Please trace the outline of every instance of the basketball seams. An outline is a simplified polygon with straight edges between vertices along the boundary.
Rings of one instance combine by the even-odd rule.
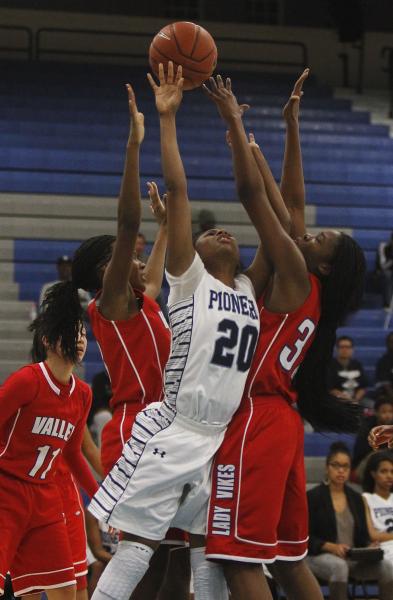
[[[192,47],[190,57],[192,58],[197,45],[200,33],[200,28],[198,25],[196,28],[196,33],[194,38],[194,42]],[[195,32],[195,27],[194,30]]]
[[[189,71],[203,75],[209,75],[210,71],[201,71],[187,66],[183,66],[183,77],[184,75],[184,71]],[[155,52],[164,58],[168,61],[174,60],[172,58],[163,53],[161,49],[156,47],[153,42],[151,46],[153,48]],[[153,57],[150,57],[152,61],[156,62]]]

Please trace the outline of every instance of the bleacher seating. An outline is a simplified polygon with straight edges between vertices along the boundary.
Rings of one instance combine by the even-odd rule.
[[[153,96],[145,79],[145,70],[137,67],[12,62],[3,66],[0,84],[0,192],[100,196],[116,196],[118,192],[128,129],[127,103],[124,82],[132,81],[140,108],[146,115],[146,138],[142,149],[141,170],[142,183],[153,178],[162,186],[159,146],[159,131]],[[305,96],[302,102],[301,132],[308,202],[311,206],[308,221],[310,226],[343,228],[352,233],[365,250],[369,272],[374,268],[376,244],[389,236],[393,214],[393,144],[385,125],[372,125],[367,111],[351,111],[348,100],[333,99],[331,91],[311,78],[305,85]],[[190,198],[202,201],[215,201],[219,218],[225,218],[225,203],[235,200],[231,163],[224,139],[224,126],[211,103],[198,91],[186,94],[178,118],[179,139],[188,177]],[[293,75],[231,73],[234,89],[241,101],[251,104],[244,123],[254,134],[264,150],[277,179],[280,173],[284,139],[284,126],[280,113],[292,86]],[[48,219],[43,218],[39,228],[33,218],[14,238],[14,278],[20,287],[20,300],[36,300],[38,291],[43,282],[55,276],[54,259],[61,254],[70,254],[89,229],[87,220],[84,228],[71,233],[73,221],[64,221],[64,233],[55,240]],[[357,357],[364,361],[368,373],[372,378],[375,360],[384,350],[383,317],[379,297],[368,294],[368,307],[353,318],[346,331],[355,339]],[[229,221],[236,233],[241,232],[242,262],[247,265],[253,256],[255,240],[249,234],[251,228],[245,224],[235,225]],[[101,365],[98,354],[91,344],[88,357],[87,378]],[[11,233],[18,228],[8,212]],[[45,235],[47,223],[51,235]]]

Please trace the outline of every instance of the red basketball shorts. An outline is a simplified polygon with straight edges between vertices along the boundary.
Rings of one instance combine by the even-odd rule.
[[[76,484],[71,475],[67,473],[67,476],[62,477],[62,483],[60,491],[62,498],[67,531],[71,549],[77,585],[77,590],[82,590],[87,588],[87,580],[86,576],[88,571],[87,554],[87,544],[83,503]]]
[[[0,529],[1,533],[0,554],[0,594],[4,589],[4,580],[8,570],[11,575],[15,596],[76,584],[75,575],[71,550],[63,513],[62,501],[56,484],[35,485],[0,473]]]
[[[138,404],[125,403],[116,407],[111,419],[105,426],[102,431],[101,450],[101,459],[105,475],[108,474],[122,454],[124,444],[131,436],[132,427],[136,416],[143,408],[146,405]],[[188,540],[187,534],[181,530],[170,527],[163,543],[173,545],[184,545]]]
[[[304,462],[304,434],[302,421],[297,412],[280,396],[251,398],[235,415],[228,428],[224,441],[215,458],[212,474],[212,492],[209,509],[206,557],[249,562],[272,562],[277,559],[284,560],[299,560],[306,555],[308,543],[308,516]]]

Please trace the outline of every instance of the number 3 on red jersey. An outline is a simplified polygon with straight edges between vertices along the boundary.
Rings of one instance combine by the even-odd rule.
[[[300,334],[291,347],[289,345],[285,345],[280,354],[279,360],[281,365],[285,371],[291,371],[296,361],[299,357],[304,347],[316,328],[314,322],[307,318],[301,323],[297,329]]]
[[[48,462],[46,467],[39,476],[40,479],[45,479],[47,474],[50,470],[55,459],[61,451],[60,447],[52,452],[50,458],[47,456],[51,449],[51,446],[47,445],[46,446],[38,447],[38,455],[35,463],[29,474],[31,477],[35,477],[46,461],[47,457],[49,458],[49,462]]]

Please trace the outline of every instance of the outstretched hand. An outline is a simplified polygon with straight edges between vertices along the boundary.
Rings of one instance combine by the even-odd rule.
[[[300,100],[303,94],[302,88],[305,81],[308,77],[310,72],[310,68],[306,68],[296,82],[292,91],[290,97],[288,101],[285,105],[283,109],[283,116],[286,121],[293,120],[298,120]]]
[[[156,107],[160,115],[169,114],[175,114],[178,109],[182,99],[184,78],[182,76],[182,67],[180,64],[177,69],[176,76],[174,74],[174,66],[172,61],[168,61],[167,75],[165,75],[164,67],[162,63],[159,64],[159,72],[158,76],[159,80],[159,86],[150,73],[146,75],[155,95]]]
[[[150,199],[150,207],[153,214],[158,224],[161,225],[166,223],[166,203],[167,193],[164,194],[162,200],[161,200],[157,185],[154,181],[150,182],[147,182],[149,199]]]
[[[373,428],[370,432],[368,438],[369,445],[375,450],[378,450],[381,445],[388,444],[388,448],[393,448],[393,425],[382,425]]]
[[[135,96],[133,89],[130,84],[126,84],[126,87],[128,95],[128,99],[130,118],[131,120],[130,127],[129,144],[135,144],[140,145],[144,138],[145,129],[144,126],[144,115],[138,111]]]
[[[215,103],[222,118],[227,122],[231,121],[232,119],[241,118],[243,114],[249,107],[248,105],[239,105],[235,96],[232,91],[230,78],[226,78],[225,85],[221,76],[217,75],[216,80],[213,76],[209,78],[209,86],[203,83],[203,89],[207,96]]]

